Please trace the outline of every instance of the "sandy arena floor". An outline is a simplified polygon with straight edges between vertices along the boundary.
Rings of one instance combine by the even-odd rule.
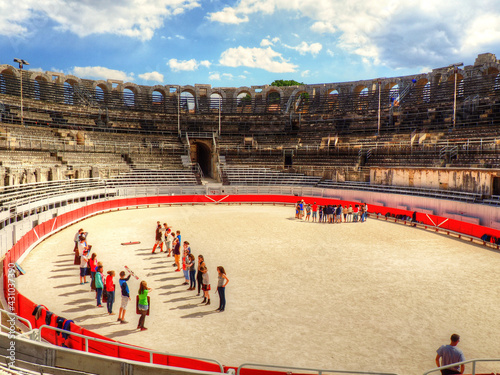
[[[467,358],[500,358],[500,320],[499,287],[500,254],[485,248],[423,230],[371,219],[366,223],[350,223],[338,225],[310,223],[295,220],[292,207],[213,205],[152,208],[115,212],[97,216],[72,226],[45,240],[21,263],[27,274],[18,280],[19,288],[24,295],[82,326],[121,341],[167,352],[217,359],[224,364],[236,366],[248,362],[331,369],[395,372],[399,374],[420,374],[434,367],[435,350],[455,332],[462,336],[460,345]],[[126,264],[153,288],[151,314],[146,320],[147,332],[136,331],[138,317],[131,302],[126,318],[130,323],[121,325],[103,309],[95,308],[95,293],[90,292],[89,284],[79,285],[79,267],[73,265],[73,236],[80,226],[89,232],[88,240],[106,270],[121,271]],[[181,231],[183,241],[188,240],[195,255],[203,254],[209,269],[212,287],[211,306],[199,305],[202,299],[183,285],[182,273],[174,272],[173,261],[162,253],[151,255],[157,219]],[[218,297],[215,293],[218,265],[224,266],[230,280],[226,293],[228,302],[225,313],[217,313]],[[140,283],[131,277],[129,284],[134,301]],[[498,364],[478,367],[479,372],[498,371]],[[140,245],[120,246],[120,242],[141,241]],[[115,302],[114,312],[118,312],[120,302]]]

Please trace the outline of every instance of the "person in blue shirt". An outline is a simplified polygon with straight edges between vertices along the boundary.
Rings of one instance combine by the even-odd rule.
[[[120,275],[119,283],[121,290],[121,304],[119,312],[118,319],[117,320],[122,324],[128,323],[125,320],[125,315],[127,306],[130,299],[130,294],[129,289],[127,283],[131,276],[125,277],[125,272],[121,270]]]

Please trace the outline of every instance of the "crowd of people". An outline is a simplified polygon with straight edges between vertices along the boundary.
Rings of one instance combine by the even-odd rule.
[[[102,262],[97,260],[97,254],[91,251],[92,246],[87,243],[88,232],[79,229],[74,238],[75,265],[79,265],[80,271],[80,284],[82,285],[90,283],[90,289],[96,293],[96,306],[101,309],[105,302],[108,315],[116,315],[113,311],[115,300],[115,293],[120,293],[120,306],[117,321],[123,324],[128,323],[125,319],[128,304],[131,299],[129,287],[127,283],[132,275],[131,271],[126,267],[128,273],[122,270],[119,274],[119,290],[115,290],[115,283],[116,271],[108,270],[105,275]],[[196,257],[192,254],[189,242],[181,240],[181,233],[178,229],[175,233],[165,222],[162,226],[158,220],[155,232],[155,243],[151,253],[156,254],[162,253],[174,258],[173,266],[176,268],[175,272],[182,272],[183,280],[182,285],[189,285],[188,291],[197,291],[197,296],[203,295],[202,305],[211,305],[210,296],[211,287],[209,273],[203,255],[198,255],[196,264]],[[145,326],[145,318],[149,313],[149,293],[153,289],[148,287],[146,280],[142,280],[137,295],[136,311],[140,316],[137,328],[142,331],[147,330]],[[223,266],[217,266],[217,287],[216,292],[219,296],[219,306],[216,311],[223,312],[226,306],[225,289],[229,280]],[[155,252],[159,247],[159,253]]]
[[[302,199],[295,204],[295,218],[300,220],[324,223],[361,222],[365,222],[367,218],[368,206],[366,203],[344,205],[340,204],[336,205],[319,205],[315,202],[311,203],[307,203]]]
[[[209,273],[203,255],[198,255],[196,264],[194,255],[191,251],[190,243],[187,241],[182,242],[180,229],[175,231],[165,223],[161,224],[158,220],[155,232],[155,243],[152,250],[152,254],[156,254],[158,246],[160,250],[159,253],[166,253],[167,258],[173,256],[174,260],[173,267],[176,267],[175,272],[182,272],[184,280],[183,285],[190,285],[186,290],[193,291],[197,289],[197,297],[203,292],[203,300],[200,304],[211,305],[210,294],[211,287]],[[225,311],[226,302],[225,297],[225,288],[229,280],[223,266],[217,266],[217,287],[216,292],[219,296],[219,307],[215,310],[221,312]]]

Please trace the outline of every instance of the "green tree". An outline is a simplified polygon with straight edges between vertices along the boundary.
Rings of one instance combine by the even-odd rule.
[[[271,83],[271,86],[277,87],[292,86],[297,86],[304,85],[304,83],[298,82],[294,80],[276,80]]]

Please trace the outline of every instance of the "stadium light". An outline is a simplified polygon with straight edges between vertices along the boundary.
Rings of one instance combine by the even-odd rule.
[[[452,64],[447,67],[449,68],[453,68],[454,70],[454,92],[453,111],[453,130],[455,129],[456,123],[456,107],[457,87],[457,83],[458,67],[463,66],[463,62],[460,63]]]
[[[21,109],[21,125],[25,126],[24,125],[23,106],[23,66],[26,65],[30,65],[27,61],[22,59],[14,58],[14,62],[18,63],[19,65],[20,73],[21,77],[20,82],[20,93],[21,101],[20,105]]]

